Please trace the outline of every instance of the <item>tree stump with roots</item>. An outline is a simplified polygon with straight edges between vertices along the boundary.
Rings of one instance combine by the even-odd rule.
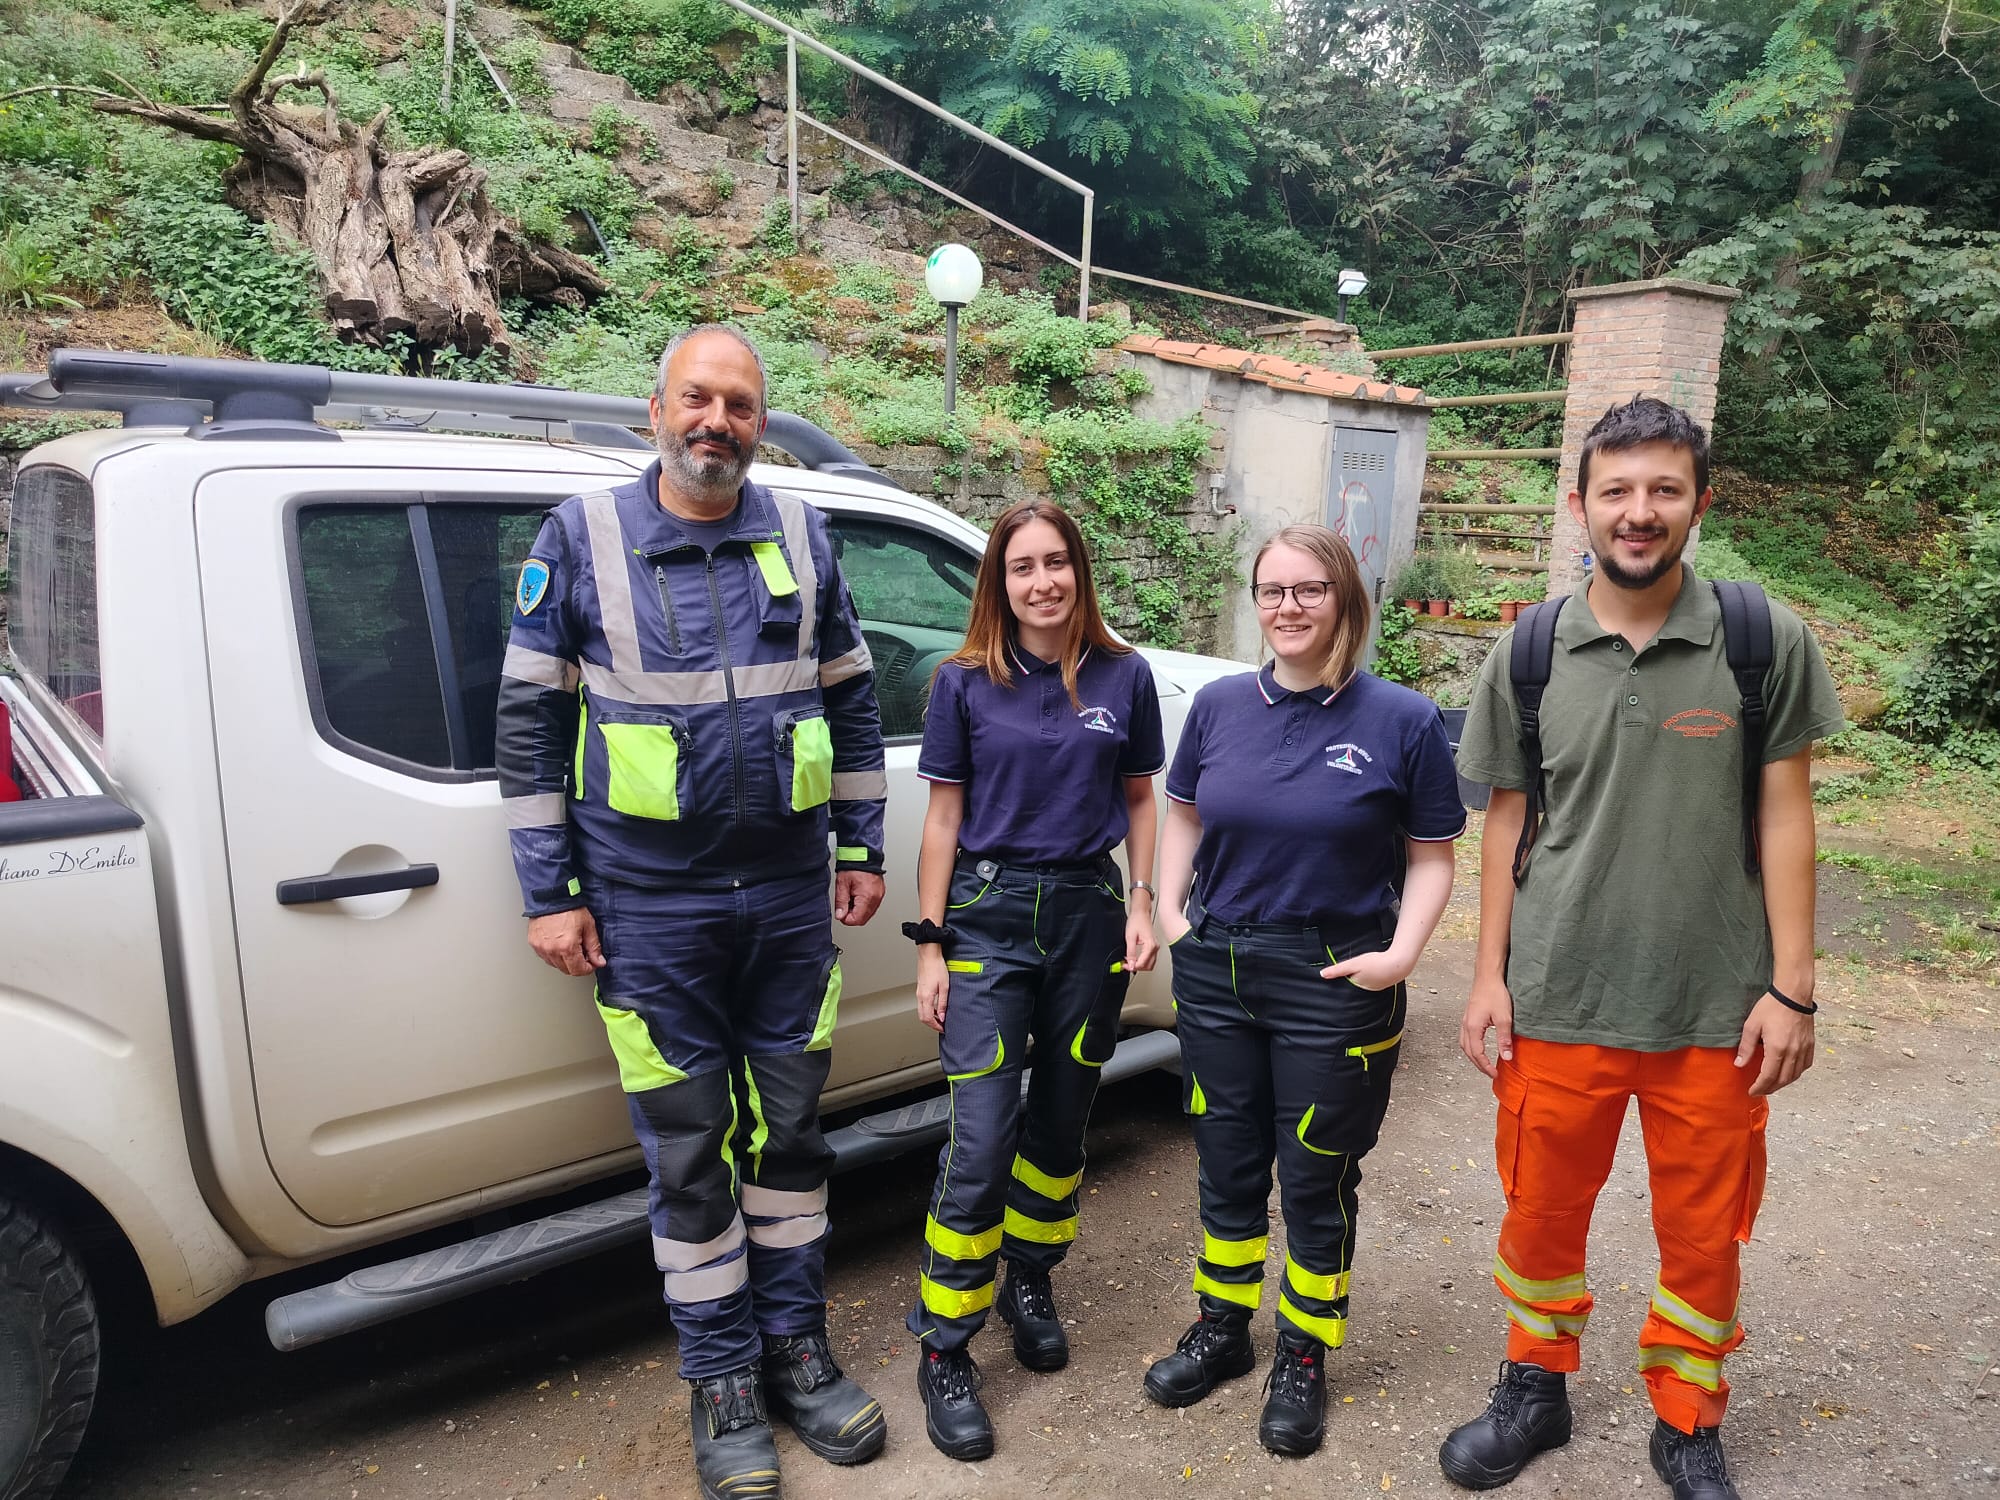
[[[377,345],[401,333],[423,348],[509,354],[511,346],[498,306],[501,296],[518,295],[580,308],[607,286],[592,264],[568,251],[531,240],[493,206],[486,193],[487,174],[462,149],[433,147],[391,152],[383,145],[390,109],[359,125],[341,117],[333,91],[321,71],[269,76],[295,28],[321,21],[331,9],[319,0],[287,0],[272,35],[225,105],[185,106],[158,103],[134,89],[128,94],[77,85],[44,85],[11,94],[68,92],[87,96],[93,108],[234,146],[242,153],[224,176],[227,201],[312,252],[330,320],[343,335]],[[286,93],[318,94],[319,107],[305,110],[279,100]]]

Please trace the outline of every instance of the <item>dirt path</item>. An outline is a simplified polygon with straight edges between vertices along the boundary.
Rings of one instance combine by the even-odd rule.
[[[1438,943],[1414,985],[1410,1038],[1382,1144],[1369,1161],[1351,1343],[1330,1362],[1330,1437],[1315,1459],[1282,1462],[1257,1447],[1258,1380],[1246,1378],[1186,1413],[1153,1408],[1138,1392],[1145,1362],[1169,1348],[1191,1312],[1187,1281],[1195,1239],[1194,1162],[1172,1080],[1154,1076],[1108,1091],[1097,1112],[1083,1235],[1057,1284],[1075,1344],[1068,1371],[1035,1377],[1014,1366],[1002,1335],[978,1341],[1000,1451],[978,1467],[948,1462],[925,1441],[904,1315],[931,1166],[914,1158],[836,1182],[830,1275],[837,1351],[889,1409],[891,1447],[864,1471],[833,1470],[782,1437],[787,1494],[798,1500],[1053,1496],[1453,1495],[1433,1459],[1441,1434],[1481,1406],[1502,1346],[1502,1310],[1488,1274],[1501,1199],[1491,1165],[1491,1096],[1451,1045],[1471,947],[1459,937]],[[1731,1451],[1746,1497],[2000,1496],[2000,1030],[1992,989],[1912,984],[1830,1003],[1820,1066],[1773,1105],[1771,1187],[1747,1265],[1747,1346],[1732,1362]],[[69,1495],[96,1500],[165,1500],[167,1496],[426,1497],[691,1498],[685,1401],[652,1270],[630,1252],[303,1354],[276,1355],[261,1338],[262,1291],[240,1297],[208,1318],[113,1351],[110,1385]],[[1543,1460],[1509,1492],[1529,1498],[1663,1494],[1644,1458],[1650,1415],[1631,1360],[1655,1270],[1635,1124],[1601,1205],[1591,1247],[1599,1308],[1589,1336],[1572,1446]]]

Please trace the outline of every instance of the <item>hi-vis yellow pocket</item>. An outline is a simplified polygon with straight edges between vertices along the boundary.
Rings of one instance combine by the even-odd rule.
[[[782,789],[788,792],[790,811],[804,812],[825,804],[831,799],[833,776],[833,750],[829,728],[822,709],[816,707],[787,716],[780,725],[781,775],[786,758],[790,761],[789,787]]]
[[[656,820],[676,820],[681,817],[682,752],[685,732],[675,722],[663,718],[644,721],[609,721],[601,717],[597,723],[606,748],[608,772],[606,798],[611,809],[630,816]]]

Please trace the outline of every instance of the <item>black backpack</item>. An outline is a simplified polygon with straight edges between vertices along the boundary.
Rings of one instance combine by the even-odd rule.
[[[1774,658],[1772,622],[1769,601],[1759,584],[1739,581],[1711,581],[1722,613],[1726,655],[1740,695],[1743,750],[1743,836],[1745,868],[1754,875],[1758,870],[1756,818],[1766,732],[1763,679]],[[1519,736],[1525,764],[1532,769],[1523,824],[1513,863],[1513,880],[1517,887],[1522,883],[1544,805],[1544,772],[1539,720],[1543,691],[1550,680],[1557,623],[1568,596],[1540,602],[1520,614],[1512,641],[1510,675],[1518,705]]]

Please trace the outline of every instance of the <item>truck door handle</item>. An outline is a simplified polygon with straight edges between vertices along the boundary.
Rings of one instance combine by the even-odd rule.
[[[430,887],[439,883],[439,868],[433,863],[409,864],[401,869],[369,874],[349,875],[324,874],[280,881],[277,886],[277,901],[283,905],[313,904],[348,897]]]

